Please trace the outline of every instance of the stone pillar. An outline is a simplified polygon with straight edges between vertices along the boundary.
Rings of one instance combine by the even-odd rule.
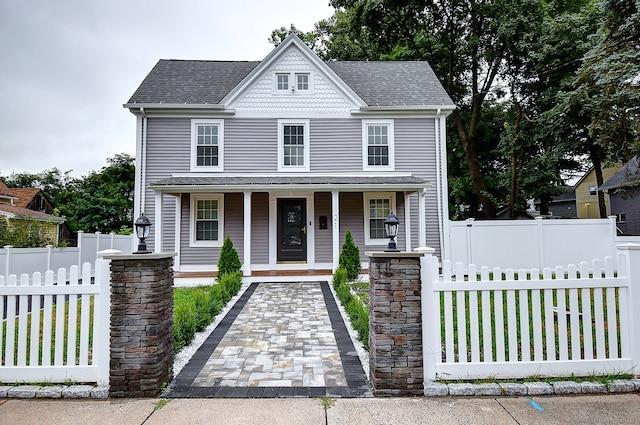
[[[160,394],[163,389],[173,378],[173,274],[172,267],[174,254],[158,254],[109,255],[104,257],[111,260],[111,304],[109,397],[154,397]]]
[[[400,252],[396,253],[384,252],[369,253],[369,271],[370,275],[369,310],[370,379],[376,396],[420,396],[424,395],[423,382],[423,356],[421,302],[420,261],[421,253]]]

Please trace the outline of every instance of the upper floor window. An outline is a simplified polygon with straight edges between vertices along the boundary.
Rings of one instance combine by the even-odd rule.
[[[395,166],[394,161],[394,130],[393,121],[368,120],[363,122],[363,170],[386,170],[384,171],[394,170]]]
[[[191,140],[191,171],[223,171],[223,150],[224,128],[222,120],[208,120],[192,119]]]
[[[276,74],[276,82],[277,90],[280,91],[285,90],[289,90],[289,74]]]
[[[597,195],[597,186],[595,185],[590,185],[588,189],[589,189],[589,195],[593,196],[596,195]]]
[[[287,93],[291,94],[295,94],[299,92],[308,93],[312,91],[312,77],[311,73],[307,72],[290,73],[286,72],[277,72],[275,75],[275,92],[279,94],[283,94]]]
[[[298,73],[300,74],[296,74],[297,84],[297,90],[301,91],[305,91],[309,90],[309,74],[307,73]]]
[[[365,244],[370,245],[388,245],[389,239],[385,229],[384,221],[391,212],[395,211],[395,198],[394,193],[365,193],[364,199],[365,223]]]
[[[278,171],[309,171],[309,120],[298,120],[294,121],[284,120],[278,120]]]
[[[223,195],[214,195],[208,194],[206,195],[191,195],[191,202],[190,246],[222,246],[224,199]]]

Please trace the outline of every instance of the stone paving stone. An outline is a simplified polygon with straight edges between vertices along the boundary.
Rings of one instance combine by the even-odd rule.
[[[257,287],[193,382],[193,386],[210,386],[214,385],[240,387],[256,386],[261,387],[282,387],[297,386],[324,387],[328,382],[333,386],[347,386],[347,381],[328,312],[324,302],[320,283],[261,283]]]

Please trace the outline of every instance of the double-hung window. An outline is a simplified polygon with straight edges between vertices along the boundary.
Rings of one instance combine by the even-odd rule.
[[[192,195],[191,200],[191,213],[190,246],[202,246],[213,247],[222,246],[224,200],[223,195]]]
[[[312,74],[309,72],[276,72],[274,81],[275,93],[278,94],[285,94],[294,95],[298,93],[308,94],[313,91]]]
[[[276,74],[276,87],[278,91],[288,91],[289,89],[289,74],[287,73],[280,73]]]
[[[289,171],[293,172],[300,171],[309,171],[309,120],[298,120],[294,121],[284,120],[278,120],[278,171]]]
[[[384,222],[387,217],[391,212],[395,212],[395,193],[365,193],[364,200],[365,222],[365,245],[388,245],[389,239],[385,229]]]
[[[224,127],[223,120],[213,120],[193,119],[191,126],[191,171],[223,171],[223,153]]]
[[[362,125],[363,143],[363,170],[393,171],[395,167],[394,162],[394,130],[393,121],[385,120],[386,121],[376,120],[365,120]]]

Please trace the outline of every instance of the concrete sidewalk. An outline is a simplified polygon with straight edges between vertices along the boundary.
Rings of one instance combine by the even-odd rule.
[[[519,397],[479,398],[378,398],[338,399],[326,412],[327,424],[373,425],[388,424],[614,424],[637,424],[640,420],[640,396],[635,393],[629,394],[567,397],[536,397],[534,406],[529,398]],[[42,425],[77,424],[159,425],[164,424],[325,424],[325,410],[320,399],[298,398],[246,399],[170,399],[94,400],[6,399],[0,400],[0,424]]]

